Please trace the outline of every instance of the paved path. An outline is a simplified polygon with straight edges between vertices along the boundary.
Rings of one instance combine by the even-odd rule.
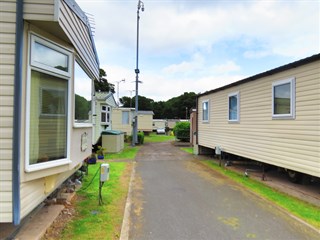
[[[133,184],[133,204],[131,210],[129,239],[144,240],[169,240],[232,239],[279,239],[283,240],[304,239],[320,239],[319,235],[282,212],[271,204],[246,191],[223,176],[205,167],[191,156],[169,143],[154,143],[144,145],[137,155],[136,175]]]

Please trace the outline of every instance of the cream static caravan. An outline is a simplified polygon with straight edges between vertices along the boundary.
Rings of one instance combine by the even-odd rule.
[[[223,87],[199,94],[197,100],[198,115],[197,120],[197,144],[199,153],[218,147],[224,152],[272,165],[286,169],[293,181],[304,174],[320,177],[320,54],[312,56],[277,68],[242,80]]]
[[[78,81],[75,69],[77,65],[85,74],[88,81],[88,88],[92,90],[92,81],[99,78],[99,64],[88,19],[74,0],[26,0],[22,1],[4,0],[0,4],[0,108],[0,223],[12,223],[16,225],[31,212],[81,166],[82,162],[91,153],[92,123],[77,123],[75,116],[77,109],[75,102],[75,90],[78,84],[85,84]]]

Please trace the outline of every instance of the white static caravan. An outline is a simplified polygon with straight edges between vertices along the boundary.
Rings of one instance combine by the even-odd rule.
[[[0,43],[1,47],[0,58],[0,194],[0,223],[11,223],[17,225],[81,166],[83,161],[91,152],[92,124],[86,123],[78,124],[75,120],[75,92],[76,84],[84,84],[76,81],[75,67],[80,66],[90,80],[87,88],[92,89],[92,79],[99,79],[99,64],[88,19],[74,0],[35,0],[21,1],[9,0],[0,2]]]
[[[135,114],[135,109],[133,108],[124,108],[120,107],[122,108],[113,108],[112,111],[112,130],[116,130],[124,132],[125,135],[128,136],[132,135],[132,124]],[[152,132],[152,127],[153,115],[154,115],[153,111],[138,111],[138,131],[151,132]]]
[[[167,120],[163,119],[153,119],[153,131],[155,131],[160,128],[166,128],[168,124],[167,125]]]
[[[118,107],[118,106],[114,98],[114,96],[112,92],[95,92],[93,99],[93,108],[94,108],[92,120],[93,124],[93,144],[96,144],[101,135],[102,130],[112,130],[112,109]]]
[[[198,95],[197,102],[198,115],[197,120],[197,130],[196,150],[200,153],[219,147],[222,151],[286,169],[293,181],[304,174],[320,177],[320,54],[312,56],[277,68],[242,80],[226,86],[203,93]]]

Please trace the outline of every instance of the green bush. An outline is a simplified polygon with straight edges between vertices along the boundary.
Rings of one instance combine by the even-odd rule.
[[[144,145],[144,132],[138,132],[138,143],[142,145],[143,143]]]
[[[190,123],[188,122],[178,122],[173,129],[174,135],[175,135],[177,139],[187,142],[190,141]]]
[[[144,145],[144,136],[145,138],[144,132],[140,132],[140,130],[137,135],[138,139],[138,144],[142,145],[143,143]],[[131,134],[128,138],[130,141],[131,142],[133,137],[132,136]]]

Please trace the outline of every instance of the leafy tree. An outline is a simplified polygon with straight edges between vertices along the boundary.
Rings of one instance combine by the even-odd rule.
[[[166,118],[171,119],[185,119],[187,114],[187,118],[188,117],[190,109],[195,107],[196,103],[196,93],[192,92],[188,93],[189,92],[185,92],[185,93],[177,97],[172,98],[167,101],[165,105],[165,112]]]
[[[124,107],[132,107],[132,98],[126,96],[122,96],[124,97],[120,98],[120,102],[123,106]]]
[[[106,77],[106,72],[102,69],[100,69],[100,71],[99,75],[100,79],[98,80],[94,80],[95,91],[108,92],[116,93],[114,88],[115,88],[114,84],[107,82],[109,81],[105,78],[103,77]]]
[[[153,110],[154,100],[149,98],[144,97],[139,95],[138,98],[138,106],[139,110],[148,110],[152,111]],[[120,101],[123,105],[123,107],[131,107],[135,108],[135,97],[132,97],[132,98],[124,96],[125,97],[120,98]]]
[[[185,93],[177,97],[172,98],[167,101],[162,101],[156,102],[152,99],[141,96],[138,97],[139,105],[139,110],[152,110],[154,113],[154,119],[184,119],[189,116],[189,111],[196,106],[196,97],[197,95],[193,92],[185,92]],[[120,98],[120,101],[123,105],[123,107],[135,107],[135,97],[132,98],[124,96],[125,97]]]

